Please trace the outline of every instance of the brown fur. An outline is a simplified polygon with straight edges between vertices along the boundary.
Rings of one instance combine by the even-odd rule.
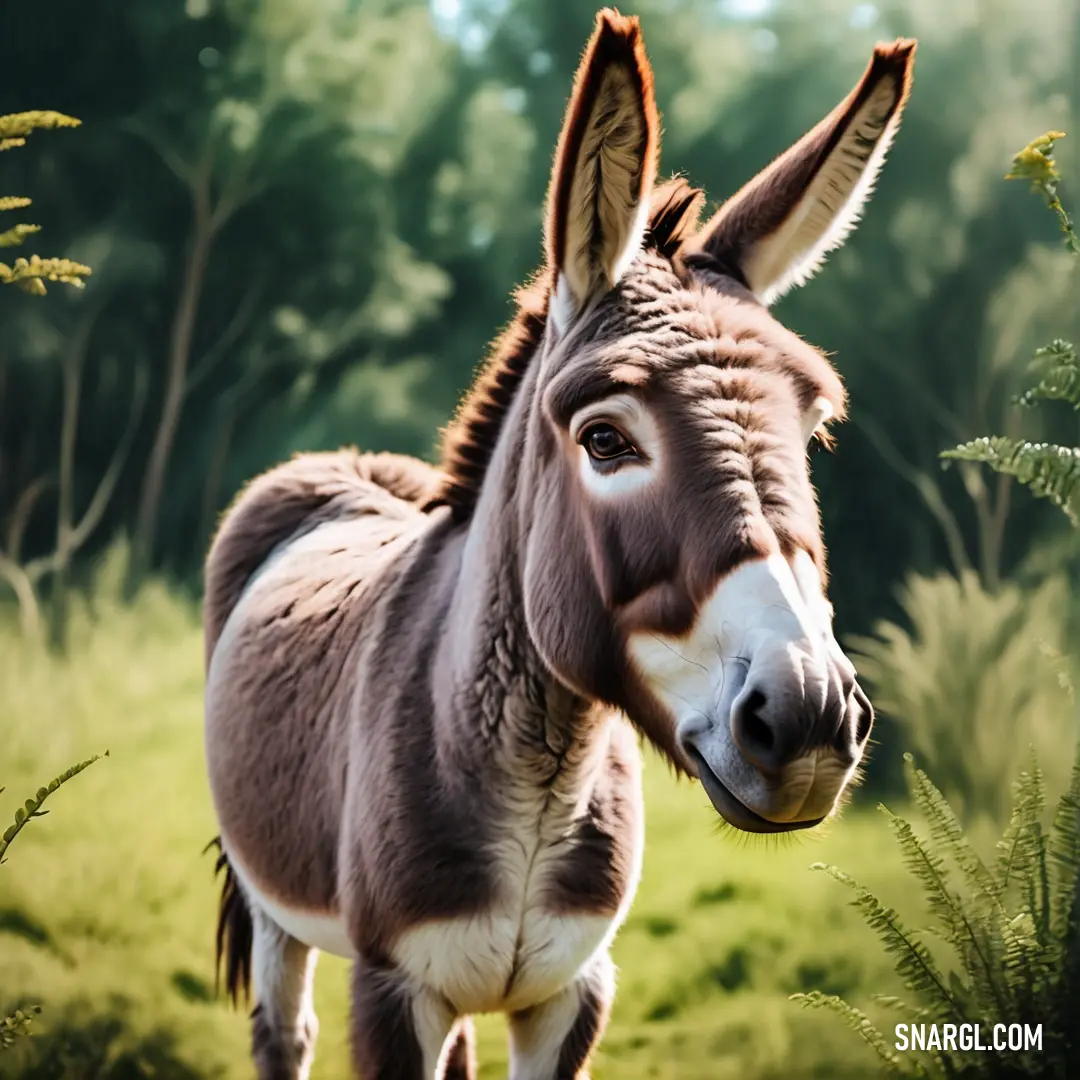
[[[637,21],[602,12],[575,84],[553,174],[547,231],[549,263],[518,296],[518,309],[446,434],[441,468],[395,455],[304,454],[252,481],[226,515],[208,556],[205,606],[208,768],[223,848],[217,951],[232,998],[248,987],[253,937],[257,962],[287,968],[288,1002],[259,1002],[252,1029],[260,1077],[300,1077],[314,1041],[299,994],[307,948],[269,918],[316,917],[342,929],[354,958],[351,1027],[354,1063],[363,1076],[420,1080],[435,1033],[451,1040],[444,1080],[471,1080],[476,1071],[468,1013],[497,1007],[512,1014],[511,1030],[554,1080],[582,1079],[611,1004],[610,962],[604,948],[586,958],[548,998],[540,963],[567,964],[559,949],[622,919],[636,884],[643,810],[636,728],[678,769],[695,772],[665,707],[629,656],[631,638],[687,635],[720,581],[750,560],[809,553],[825,580],[825,551],[803,443],[802,419],[816,397],[844,416],[843,383],[824,356],[779,324],[749,290],[739,267],[764,236],[759,222],[784,223],[821,168],[837,168],[820,132],[699,233],[700,192],[679,179],[652,191],[658,151],[655,104]],[[619,392],[647,402],[663,455],[662,475],[629,498],[598,497],[587,490],[569,421],[583,406]],[[837,138],[865,95],[896,79],[896,116],[907,92],[911,49],[880,50],[854,96],[827,122]],[[845,684],[839,709],[796,719],[811,750],[834,738],[852,687]],[[594,169],[597,198],[570,206],[562,193]],[[622,157],[605,173],[599,132],[616,132]],[[467,933],[481,944],[448,975],[435,969],[465,943]],[[560,296],[567,261],[576,262],[578,292]],[[619,252],[644,220],[643,248]],[[596,106],[613,68],[619,93]],[[565,241],[571,215],[585,246]],[[629,266],[612,285],[603,279],[615,264]],[[496,938],[519,918],[515,940]]]

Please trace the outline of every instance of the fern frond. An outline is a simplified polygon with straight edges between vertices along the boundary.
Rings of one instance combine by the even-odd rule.
[[[46,786],[39,788],[35,796],[26,800],[25,804],[17,809],[13,824],[8,827],[0,838],[0,863],[4,862],[4,856],[14,839],[32,818],[43,816],[48,812],[41,809],[45,801],[62,786],[100,759],[108,756],[110,752],[106,751],[74,765],[55,778]]]
[[[974,910],[968,911],[963,899],[949,889],[944,859],[931,850],[915,833],[909,822],[882,807],[887,814],[907,869],[921,884],[930,910],[941,926],[944,939],[957,954],[972,985],[970,990],[962,985],[951,987],[952,998],[963,1012],[962,1002],[973,994],[979,1005],[993,1004],[1001,1015],[1009,1014],[1009,1003],[1001,992],[997,975],[999,959],[987,921]]]
[[[1057,196],[1057,187],[1061,177],[1052,154],[1055,142],[1065,137],[1065,132],[1049,131],[1034,140],[1014,156],[1011,171],[1006,175],[1005,180],[1025,179],[1030,182],[1032,191],[1043,195],[1047,205],[1056,215],[1067,246],[1073,253],[1080,254],[1080,238],[1077,234],[1072,220]]]
[[[7,196],[5,197],[0,197],[0,211],[6,211],[20,208],[24,208],[32,204],[32,199],[24,197]]]
[[[1080,447],[1068,447],[998,436],[976,438],[942,453],[941,457],[946,459],[985,463],[997,472],[1012,475],[1029,487],[1036,496],[1047,498],[1065,512],[1075,524],[1080,524],[1076,503],[1080,498]]]
[[[930,1075],[922,1064],[914,1057],[903,1059],[888,1042],[883,1034],[864,1012],[835,995],[825,994],[819,991],[791,995],[790,1000],[796,1001],[806,1008],[824,1008],[835,1013],[865,1040],[868,1044],[893,1071],[902,1075],[928,1078]]]
[[[1044,1011],[1040,1007],[1040,1002],[1058,971],[1057,950],[1052,947],[1047,948],[1040,939],[1036,921],[1030,912],[1022,911],[1011,918],[1003,920],[998,929],[1004,945],[1001,974],[1017,1005],[1009,1013],[1001,1012],[998,1016],[1039,1016]]]
[[[1032,365],[1041,375],[1038,383],[1014,399],[1021,407],[1031,407],[1041,400],[1058,400],[1063,401],[1080,411],[1080,357],[1072,343],[1056,338],[1051,344],[1037,350]]]
[[[2,143],[11,142],[21,146],[27,136],[37,129],[50,129],[80,126],[81,121],[65,114],[49,110],[36,110],[0,116],[0,149],[7,149]]]
[[[929,951],[912,930],[903,923],[895,910],[882,904],[875,895],[837,867],[816,862],[811,868],[825,872],[852,890],[856,895],[852,904],[860,913],[863,919],[879,937],[888,953],[894,957],[895,969],[909,989],[924,996],[939,1020],[958,1023],[963,1022],[963,1012],[947,987],[946,982]]]
[[[1049,855],[1052,895],[1052,909],[1051,924],[1054,935],[1060,939],[1065,938],[1070,928],[1080,923],[1080,911],[1075,910],[1074,890],[1080,873],[1080,755],[1078,755],[1067,791],[1060,797],[1051,828]]]
[[[1012,887],[1017,886],[1030,898],[1030,887],[1038,872],[1036,867],[1040,849],[1045,857],[1045,844],[1041,834],[1041,817],[1045,801],[1040,770],[1022,771],[1013,785],[1013,808],[1009,823],[997,846],[996,874],[998,886],[1003,894]]]
[[[905,753],[903,757],[908,787],[914,802],[926,820],[933,841],[941,846],[945,854],[952,859],[961,872],[972,893],[972,898],[983,911],[1000,905],[999,889],[993,874],[976,852],[964,832],[960,822],[947,800],[925,772],[916,766],[912,753]]]
[[[913,1021],[927,1020],[928,1014],[926,1009],[893,995],[871,994],[870,998],[875,1004],[884,1009],[901,1013]]]
[[[16,246],[22,243],[26,236],[31,235],[40,231],[41,227],[37,225],[29,224],[18,224],[11,228],[0,233],[0,248]]]

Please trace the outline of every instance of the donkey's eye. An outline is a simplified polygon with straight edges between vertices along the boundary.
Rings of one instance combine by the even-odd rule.
[[[597,423],[589,426],[580,434],[579,441],[594,461],[607,461],[636,454],[634,447],[618,429],[607,423]]]

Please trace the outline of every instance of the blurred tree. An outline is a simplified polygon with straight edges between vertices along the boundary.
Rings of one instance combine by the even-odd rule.
[[[135,529],[140,553],[133,580],[150,564],[193,580],[217,513],[243,480],[296,448],[320,449],[350,441],[425,455],[508,308],[509,290],[539,263],[541,209],[557,127],[594,7],[566,0],[164,0],[149,6],[51,0],[58,36],[25,4],[8,12],[0,56],[15,88],[78,111],[89,127],[13,174],[57,211],[51,226],[98,272],[88,294],[108,293],[89,338],[74,479],[81,498],[105,471],[132,404],[115,373],[146,366],[149,409],[97,539]],[[1032,539],[1058,528],[1049,511],[1011,514],[1010,483],[969,469],[940,472],[937,449],[991,430],[1012,431],[1013,355],[1027,346],[1040,316],[1072,294],[1045,290],[1047,262],[1058,259],[1051,223],[1000,182],[1001,163],[1032,128],[1068,127],[1078,107],[1080,3],[1043,0],[1037,17],[1002,0],[944,5],[926,0],[759,0],[639,0],[666,126],[664,169],[685,171],[718,202],[828,111],[852,85],[875,40],[908,33],[921,39],[915,90],[902,130],[863,226],[814,284],[783,299],[778,316],[835,355],[852,394],[852,419],[834,454],[815,457],[840,631],[862,630],[896,609],[894,588],[907,572],[974,567],[990,589],[1014,569]],[[76,332],[77,304],[58,303],[49,328],[0,295],[0,515],[37,476],[56,474],[58,449],[36,434],[57,424],[62,400],[52,358]],[[45,552],[53,530],[42,505],[24,533],[29,557]],[[81,180],[65,200],[50,197],[64,176]]]

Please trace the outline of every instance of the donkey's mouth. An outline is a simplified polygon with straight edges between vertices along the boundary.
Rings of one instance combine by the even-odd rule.
[[[811,828],[820,824],[825,817],[810,820],[790,822],[775,822],[763,817],[748,807],[732,793],[716,775],[700,752],[690,745],[683,745],[697,769],[699,779],[717,812],[731,825],[743,831],[754,833],[778,833]]]

